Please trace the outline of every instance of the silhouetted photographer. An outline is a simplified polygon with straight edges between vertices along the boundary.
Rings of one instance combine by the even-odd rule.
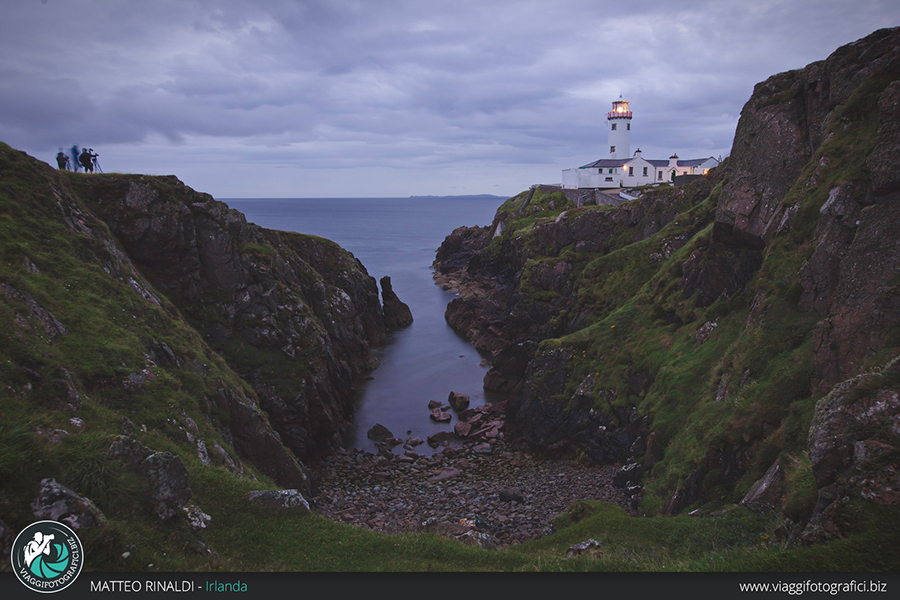
[[[96,165],[99,171],[99,165],[97,161],[98,154],[93,153],[93,149],[84,149],[79,157],[79,162],[83,167],[86,173],[92,173]]]

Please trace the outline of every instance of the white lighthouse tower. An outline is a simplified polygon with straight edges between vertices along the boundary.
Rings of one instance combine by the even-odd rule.
[[[631,122],[633,115],[629,108],[628,101],[623,100],[621,94],[618,101],[613,101],[612,106],[612,110],[607,114],[608,129],[609,159],[627,159],[631,158],[630,149],[630,138]]]

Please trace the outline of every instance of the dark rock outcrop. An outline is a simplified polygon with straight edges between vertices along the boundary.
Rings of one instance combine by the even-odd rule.
[[[809,454],[817,487],[820,491],[812,525],[804,536],[814,539],[820,537],[825,521],[832,520],[825,516],[836,499],[850,494],[882,504],[900,505],[900,471],[897,467],[900,450],[893,441],[900,432],[900,358],[896,358],[881,371],[861,375],[836,385],[830,393],[817,403],[808,438]]]
[[[384,276],[380,281],[382,292],[382,299],[385,329],[389,331],[393,331],[407,327],[413,322],[413,316],[408,306],[400,300],[393,290],[390,277]]]
[[[97,506],[89,499],[82,496],[51,478],[42,479],[39,493],[32,504],[32,512],[36,518],[63,522],[76,531],[97,527],[104,527],[107,523],[107,519]]]
[[[136,440],[127,436],[121,436],[111,445],[108,451],[109,456],[120,459],[135,470],[143,479],[153,510],[157,517],[163,520],[170,519],[181,512],[192,496],[192,492],[189,485],[189,475],[180,457],[168,452],[156,452],[144,446]]]
[[[300,460],[316,460],[337,446],[352,416],[352,380],[378,365],[369,347],[384,340],[385,322],[375,282],[358,260],[332,242],[317,237],[267,230],[247,222],[243,215],[206,194],[195,192],[173,177],[134,177],[78,180],[78,191],[94,212],[106,222],[126,250],[129,258],[158,289],[163,291],[239,374],[252,384],[273,427]]]

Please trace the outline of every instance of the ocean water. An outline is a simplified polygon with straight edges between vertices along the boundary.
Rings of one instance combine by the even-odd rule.
[[[453,229],[460,226],[488,225],[503,199],[494,197],[423,197],[419,198],[371,198],[221,199],[228,205],[244,213],[249,221],[266,228],[312,234],[333,240],[354,254],[376,280],[387,274],[399,298],[410,307],[414,321],[408,328],[390,334],[386,344],[374,350],[382,365],[371,373],[372,379],[360,383],[354,423],[345,442],[347,446],[374,451],[374,445],[365,434],[376,422],[386,426],[400,439],[413,436],[424,438],[434,432],[452,429],[452,424],[437,424],[430,420],[429,400],[446,401],[451,391],[470,395],[471,407],[497,400],[496,396],[484,393],[482,383],[487,367],[481,366],[482,357],[466,340],[447,325],[444,316],[446,305],[456,296],[434,284],[431,266],[438,246]],[[422,454],[430,450],[426,444],[416,449]]]

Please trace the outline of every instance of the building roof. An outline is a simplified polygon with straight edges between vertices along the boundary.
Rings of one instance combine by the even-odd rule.
[[[621,167],[627,164],[636,158],[640,158],[655,167],[668,167],[671,162],[667,159],[646,159],[637,156],[627,159],[600,159],[588,164],[584,165],[578,168],[610,168]],[[696,167],[711,159],[716,160],[712,156],[707,158],[687,159],[683,160],[679,158],[676,162],[677,166],[682,167]]]
[[[698,166],[707,161],[711,159],[716,160],[712,157],[708,157],[706,158],[702,158],[683,160],[679,160],[678,163],[679,166]]]
[[[593,162],[582,166],[579,168],[593,168],[620,167],[624,165],[627,161],[632,159],[600,159]]]

